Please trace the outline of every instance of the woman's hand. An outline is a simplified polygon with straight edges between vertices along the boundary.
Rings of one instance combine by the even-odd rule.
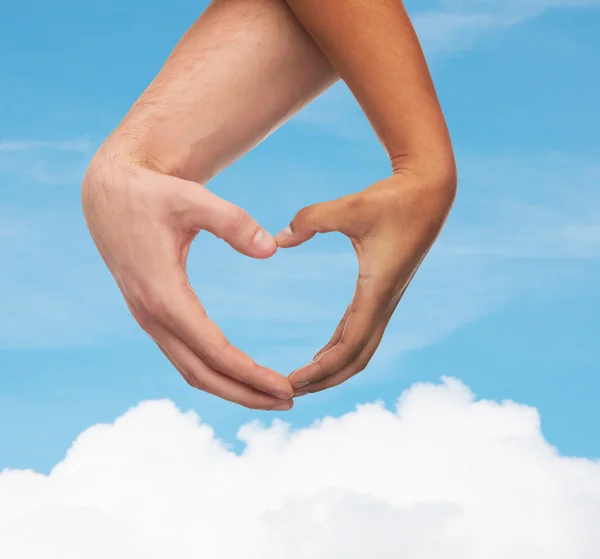
[[[345,196],[333,201],[312,205],[300,210],[289,226],[274,238],[280,246],[286,248],[298,246],[319,233],[338,231],[350,238],[359,261],[359,275],[353,299],[328,344],[319,351],[311,363],[291,373],[289,378],[295,389],[295,396],[316,392],[338,385],[364,369],[379,345],[391,317],[412,278],[440,232],[454,200],[456,188],[455,169],[436,177],[432,177],[405,169],[395,171],[391,177],[376,183],[361,192]]]

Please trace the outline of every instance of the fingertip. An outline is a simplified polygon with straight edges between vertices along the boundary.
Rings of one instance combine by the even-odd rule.
[[[262,374],[260,375],[265,379],[269,378],[274,384],[268,389],[264,386],[260,386],[254,385],[255,388],[261,391],[265,392],[265,391],[279,400],[288,401],[294,397],[294,389],[291,383],[287,378],[276,371],[270,368],[258,365],[258,368]]]
[[[292,227],[288,226],[285,228],[277,234],[274,238],[275,243],[279,246],[281,246],[287,243],[291,237],[293,233],[291,228]]]
[[[276,405],[270,408],[271,411],[280,411],[282,412],[289,411],[293,408],[294,402],[291,398],[290,400],[286,400],[286,402],[276,404]]]
[[[271,235],[261,228],[254,235],[252,242],[253,252],[256,258],[268,258],[274,255],[279,247]]]
[[[260,251],[254,251],[253,255],[252,256],[257,259],[267,259],[273,257],[277,251],[279,247],[275,244],[274,248],[267,251],[266,250]]]
[[[283,400],[287,401],[291,400],[294,396],[294,389],[292,385],[290,384],[289,388],[278,391],[275,395],[279,398]]]

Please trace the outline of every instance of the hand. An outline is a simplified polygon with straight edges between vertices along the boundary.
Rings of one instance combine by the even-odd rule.
[[[253,409],[289,410],[292,406],[293,389],[288,379],[272,370],[258,365],[248,356],[231,345],[215,323],[210,320],[189,283],[186,272],[186,262],[191,243],[199,231],[204,229],[221,238],[242,254],[256,258],[268,258],[276,252],[277,247],[271,236],[265,231],[242,209],[218,197],[199,184],[164,174],[105,154],[96,156],[84,178],[82,192],[83,211],[90,231],[98,249],[120,288],[132,314],[190,385],[225,399]]]
[[[318,392],[342,383],[365,368],[378,347],[391,317],[412,278],[441,230],[453,202],[455,194],[455,178],[451,176],[433,180],[407,170],[395,172],[391,177],[376,183],[359,193],[348,195],[336,200],[306,207],[299,211],[289,227],[274,237],[276,241],[283,248],[295,247],[307,241],[317,233],[339,231],[350,238],[359,261],[359,274],[353,299],[328,344],[316,354],[313,362],[291,373],[289,378],[295,389],[295,396]]]

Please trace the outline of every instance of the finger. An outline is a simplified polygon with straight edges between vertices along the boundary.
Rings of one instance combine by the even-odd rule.
[[[336,373],[357,359],[370,340],[376,328],[380,323],[391,300],[392,287],[388,281],[363,274],[359,274],[354,296],[348,318],[343,326],[340,338],[335,345],[321,354],[318,359],[293,372],[289,377],[291,382],[295,389],[304,387],[310,382],[316,382]]]
[[[338,199],[305,207],[300,210],[289,225],[274,237],[276,243],[283,248],[290,248],[295,247],[309,240],[317,233],[323,233],[335,231],[341,232],[352,238],[360,237],[367,226],[366,221],[361,214],[364,203],[363,197],[360,193],[345,196]]]
[[[339,385],[348,380],[360,372],[365,370],[380,344],[392,314],[389,314],[377,327],[373,333],[371,338],[359,356],[351,363],[337,372],[319,381],[307,385],[295,392],[295,398],[310,393],[316,393]]]
[[[189,208],[189,213],[186,217],[187,227],[192,228],[200,228],[208,231],[227,242],[232,248],[245,255],[256,258],[268,258],[276,252],[277,246],[272,236],[265,230],[243,209],[221,198],[203,187],[196,186],[188,195],[192,198],[192,203]]]
[[[163,353],[191,386],[221,398],[251,409],[281,411],[288,411],[293,405],[293,399],[282,400],[259,391],[245,384],[224,375],[212,369],[202,362],[196,354],[185,344],[167,330],[158,328],[155,341]]]
[[[346,310],[342,318],[339,323],[330,340],[324,347],[317,352],[313,358],[313,361],[317,359],[326,351],[330,349],[337,344],[340,339],[347,319],[350,314],[351,309],[351,305],[349,305]]]
[[[188,346],[209,368],[277,398],[288,399],[292,397],[293,390],[287,378],[271,369],[259,365],[243,352],[231,345],[217,325],[207,317],[206,312],[187,281],[179,277],[168,282],[162,281],[168,288],[161,288],[161,295],[155,297],[153,302],[145,301],[144,310],[138,312],[138,321],[149,334],[158,326],[167,330]]]

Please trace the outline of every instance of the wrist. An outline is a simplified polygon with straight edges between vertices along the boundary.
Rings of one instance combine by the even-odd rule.
[[[100,151],[103,156],[117,159],[125,164],[144,167],[163,174],[181,177],[189,172],[189,158],[185,158],[181,150],[177,151],[178,145],[166,134],[158,133],[154,124],[149,120],[144,121],[132,122],[127,118],[113,131],[103,144]]]
[[[409,177],[416,179],[418,183],[430,190],[437,193],[443,198],[447,199],[451,206],[456,195],[458,180],[458,174],[454,154],[450,144],[446,144],[437,148],[429,147],[426,151],[422,151],[411,154],[403,154],[390,157],[393,176],[397,175]]]

